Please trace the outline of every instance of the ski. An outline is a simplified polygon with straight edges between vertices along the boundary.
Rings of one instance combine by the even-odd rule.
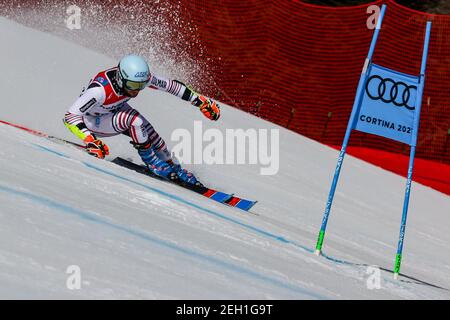
[[[225,201],[225,204],[247,211],[251,209],[257,202],[258,201],[254,201],[241,198],[237,197],[233,195],[232,197]]]
[[[118,157],[110,161],[116,164],[153,178],[175,184],[186,189],[188,189],[194,192],[202,195],[213,200],[248,212],[257,202],[250,200],[237,197],[233,194],[230,194],[219,191],[203,186],[199,186],[186,183],[182,181],[170,181],[154,174],[143,165],[136,164],[123,158]],[[0,120],[0,123],[20,129],[34,135],[48,139],[48,140],[62,144],[67,144],[78,149],[85,149],[85,146],[74,142],[53,136],[47,134],[39,131],[33,130],[23,126]]]
[[[245,211],[249,211],[257,202],[237,197],[232,194],[230,194],[219,191],[203,186],[194,185],[186,183],[180,180],[178,181],[171,181],[158,176],[152,173],[146,166],[137,164],[127,160],[120,157],[117,157],[110,162],[112,162],[118,165],[153,178],[171,183],[192,191],[206,197],[218,202],[225,204],[229,206],[238,208]]]

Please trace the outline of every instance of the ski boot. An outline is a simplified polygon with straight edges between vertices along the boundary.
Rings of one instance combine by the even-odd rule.
[[[173,164],[172,167],[173,170],[177,175],[180,180],[186,183],[191,184],[197,186],[203,186],[203,184],[199,181],[197,179],[193,174],[185,169],[182,169],[180,165],[178,164]]]
[[[166,162],[160,159],[157,154],[154,150],[149,144],[145,145],[139,145],[135,144],[134,146],[137,150],[142,160],[147,166],[150,171],[156,175],[165,179],[169,180],[174,181],[178,179],[178,175],[170,165]]]

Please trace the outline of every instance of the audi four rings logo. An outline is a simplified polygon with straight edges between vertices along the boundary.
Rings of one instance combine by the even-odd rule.
[[[395,81],[390,78],[383,78],[378,75],[372,75],[368,80],[365,88],[368,96],[373,100],[380,100],[386,103],[392,103],[399,107],[405,106],[404,107],[410,110],[415,110],[415,106],[411,105],[408,105],[412,96],[413,98],[416,91],[417,93],[417,86],[409,85],[403,82],[399,81]],[[369,90],[369,86],[375,80],[375,84],[371,90]],[[375,85],[378,81],[378,86]]]

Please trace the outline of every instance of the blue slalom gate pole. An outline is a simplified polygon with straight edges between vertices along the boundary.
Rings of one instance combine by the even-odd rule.
[[[400,273],[400,269],[402,257],[403,246],[405,233],[411,187],[414,164],[414,160],[416,148],[419,125],[423,91],[424,89],[425,74],[428,54],[428,50],[431,31],[431,21],[427,22],[422,59],[420,79],[420,84],[417,91],[416,110],[414,121],[414,134],[412,138],[411,145],[409,165],[407,179],[404,202],[403,211],[400,229],[400,232],[394,270],[394,278],[397,279]]]
[[[333,180],[329,194],[319,234],[315,252],[316,256],[321,254],[327,224],[334,196],[342,165],[346,152],[347,145],[351,134],[351,132],[354,127],[356,117],[359,112],[363,91],[367,76],[367,71],[370,65],[382,23],[386,8],[386,4],[383,4],[381,9],[380,14],[372,40],[370,47],[360,78],[355,99],[342,146],[338,159]]]

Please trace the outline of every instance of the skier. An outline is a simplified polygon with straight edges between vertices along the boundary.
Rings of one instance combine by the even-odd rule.
[[[101,141],[98,137],[108,137],[123,134],[131,138],[130,142],[136,149],[142,160],[154,174],[170,180],[180,179],[185,182],[193,184],[201,185],[193,174],[184,169],[172,159],[164,141],[149,122],[136,110],[129,105],[128,101],[138,95],[140,91],[147,87],[165,91],[191,103],[198,108],[208,119],[216,121],[220,116],[220,109],[218,104],[212,100],[194,91],[183,83],[177,80],[170,80],[156,76],[150,72],[147,62],[142,57],[135,55],[129,55],[120,60],[118,66],[98,73],[89,83],[78,98],[65,114],[63,121],[68,129],[86,144],[86,151],[90,154],[102,159],[109,154],[109,147]]]

